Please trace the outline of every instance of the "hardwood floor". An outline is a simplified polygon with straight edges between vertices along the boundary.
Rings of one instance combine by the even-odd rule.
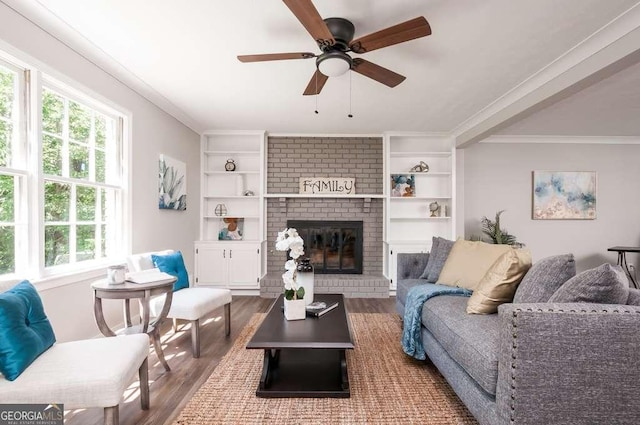
[[[152,350],[149,357],[150,409],[146,411],[141,410],[137,380],[133,382],[120,404],[120,425],[158,425],[171,424],[178,414],[197,390],[211,374],[221,359],[233,344],[236,338],[254,313],[267,311],[273,300],[259,297],[233,297],[231,308],[231,336],[224,337],[224,310],[221,308],[201,323],[201,356],[198,360],[192,357],[190,349],[190,330],[188,325],[180,323],[178,334],[174,334],[168,320],[163,328],[162,342],[165,356],[172,370],[166,373]],[[395,313],[395,297],[383,299],[346,299],[348,312]],[[103,423],[103,409],[93,408],[65,412],[65,425],[99,425]]]

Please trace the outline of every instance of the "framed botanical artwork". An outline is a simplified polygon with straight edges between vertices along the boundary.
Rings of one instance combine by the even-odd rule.
[[[159,204],[159,209],[186,210],[186,164],[169,156],[161,154],[159,157],[159,184],[158,188]]]
[[[597,177],[596,172],[556,171],[533,171],[533,199],[532,218],[541,220],[554,219],[596,219],[596,199]]]
[[[416,197],[415,186],[415,174],[391,174],[391,197]]]
[[[244,218],[226,217],[221,220],[221,226],[220,230],[218,234],[218,240],[222,241],[227,240],[243,240],[244,224]]]

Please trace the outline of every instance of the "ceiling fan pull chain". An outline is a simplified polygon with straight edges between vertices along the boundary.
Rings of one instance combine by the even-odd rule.
[[[349,112],[348,117],[351,118],[353,117],[352,112],[352,72],[353,71],[349,70]]]

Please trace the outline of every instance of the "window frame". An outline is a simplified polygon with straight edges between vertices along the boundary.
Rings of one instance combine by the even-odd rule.
[[[132,216],[131,181],[130,177],[131,161],[132,114],[121,106],[42,63],[0,42],[0,64],[15,71],[24,79],[19,90],[23,99],[20,119],[22,123],[19,137],[24,148],[24,169],[0,167],[2,174],[14,173],[20,176],[21,186],[20,212],[24,215],[26,222],[24,255],[16,255],[15,274],[0,274],[0,281],[15,281],[19,279],[28,279],[45,289],[102,276],[107,266],[122,263],[126,255],[131,252],[131,228]],[[42,166],[42,94],[45,86],[56,92],[115,120],[118,150],[117,154],[119,181],[117,185],[72,178],[75,184],[93,187],[100,193],[103,187],[118,191],[116,212],[113,223],[116,242],[112,252],[106,257],[55,266],[45,267],[44,223],[44,181],[49,179]],[[18,264],[21,260],[25,263],[18,271]],[[103,226],[100,220],[94,226]],[[16,238],[16,247],[22,238]],[[52,176],[57,180],[61,176]]]

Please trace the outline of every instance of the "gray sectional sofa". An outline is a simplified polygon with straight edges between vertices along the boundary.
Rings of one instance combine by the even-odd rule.
[[[627,303],[636,305],[571,303],[512,303],[500,305],[498,314],[476,315],[466,313],[467,296],[440,295],[430,299],[423,304],[421,333],[423,345],[428,357],[439,370],[469,410],[481,424],[640,424],[640,305],[640,291],[631,288]],[[397,310],[402,317],[408,290],[427,281],[419,279],[426,266],[429,254],[398,254]],[[545,282],[539,282],[537,288],[544,288]]]

